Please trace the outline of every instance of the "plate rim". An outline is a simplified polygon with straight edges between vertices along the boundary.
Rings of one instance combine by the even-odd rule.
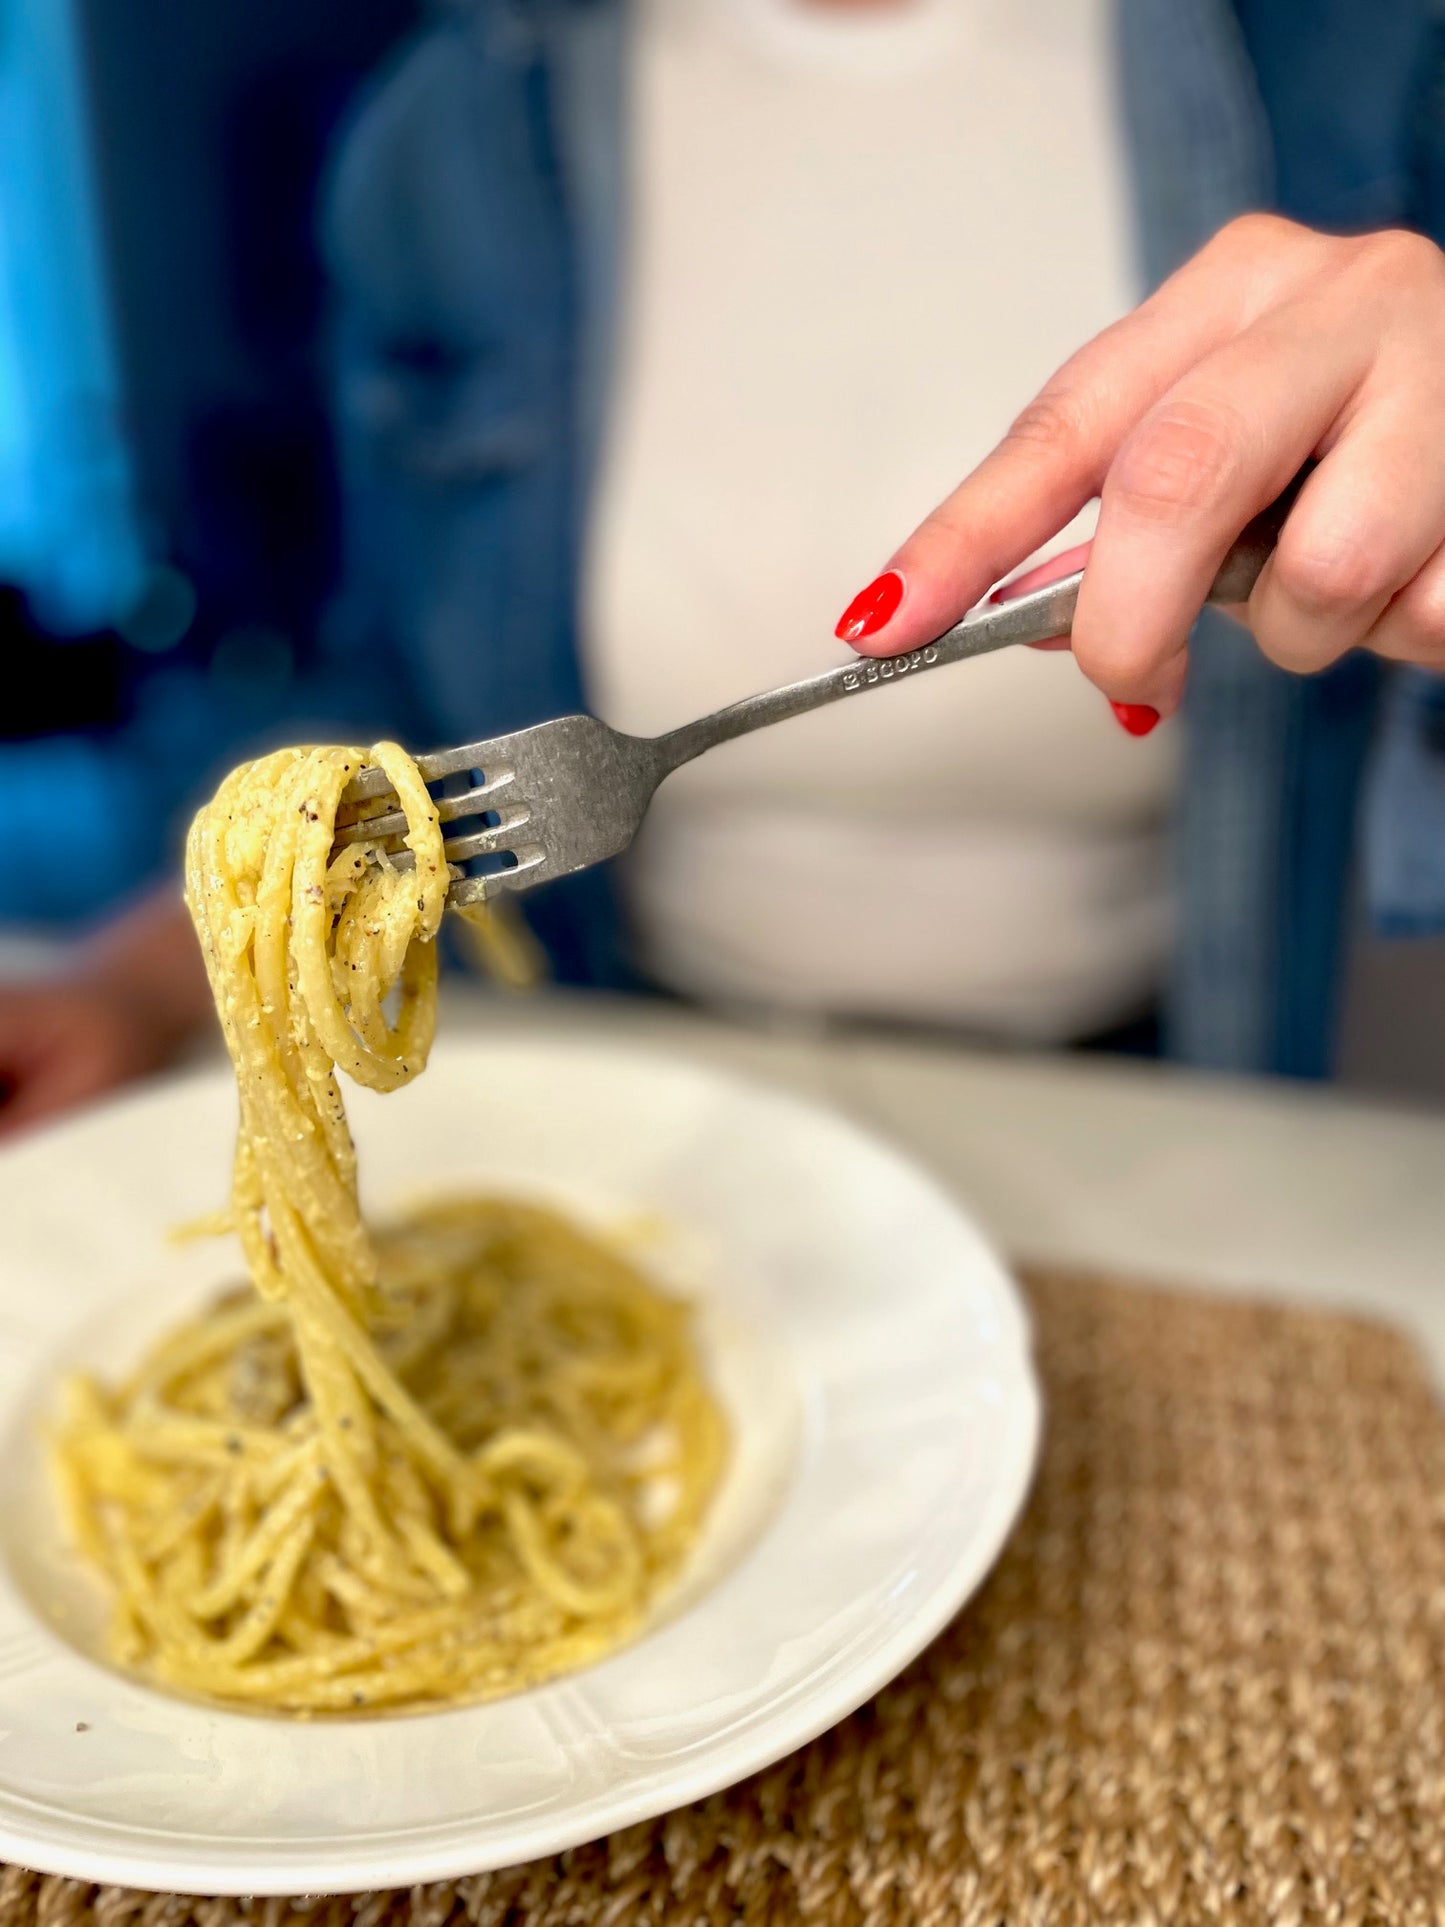
[[[532,1023],[514,1030],[465,1029],[439,1041],[438,1052],[547,1056],[575,1065],[579,1057],[675,1076],[768,1102],[841,1131],[927,1189],[971,1238],[990,1271],[989,1294],[995,1309],[1008,1315],[1006,1426],[990,1459],[988,1493],[978,1527],[886,1640],[843,1665],[830,1687],[803,1693],[797,1702],[701,1749],[696,1760],[675,1760],[586,1793],[559,1809],[511,1820],[495,1845],[469,1847],[460,1821],[432,1845],[416,1835],[380,1836],[376,1850],[348,1839],[344,1855],[320,1851],[312,1841],[236,1871],[212,1865],[215,1846],[169,1834],[152,1850],[137,1844],[142,1826],[75,1816],[56,1826],[48,1809],[34,1834],[13,1829],[9,1807],[28,1804],[24,1795],[0,1788],[0,1854],[39,1873],[182,1895],[330,1896],[478,1875],[557,1854],[723,1791],[812,1742],[894,1681],[972,1598],[995,1565],[1032,1491],[1042,1436],[1044,1403],[1034,1350],[1032,1320],[1011,1269],[966,1202],[925,1163],[844,1106],[664,1042],[623,1037],[604,1027]],[[211,1063],[182,1071],[90,1108],[68,1123],[83,1128],[164,1102],[180,1090],[230,1082],[229,1066]],[[19,1162],[53,1135],[49,1131],[0,1155]],[[476,1709],[462,1706],[414,1718],[457,1719]],[[123,1837],[110,1846],[82,1838],[113,1832]]]

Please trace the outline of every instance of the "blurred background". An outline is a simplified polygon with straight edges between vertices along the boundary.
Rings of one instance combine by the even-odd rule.
[[[35,839],[18,838],[0,888],[7,926],[41,932],[82,922],[124,899],[175,856],[174,814],[233,741],[279,710],[314,657],[318,623],[337,576],[337,502],[322,345],[326,301],[315,231],[317,188],[327,148],[358,85],[417,17],[407,0],[280,0],[179,11],[96,0],[5,0],[0,65],[5,164],[0,217],[0,560],[8,674],[3,709],[5,788]],[[54,838],[83,831],[93,855],[84,875],[54,861]]]
[[[187,812],[229,764],[260,745],[327,732],[398,735],[417,749],[515,727],[585,701],[619,727],[650,730],[839,659],[837,612],[1070,350],[1138,297],[1140,131],[1120,94],[1118,22],[1101,0],[653,0],[462,0],[268,0],[184,10],[117,0],[3,0],[0,14],[0,618],[5,630],[0,769],[11,832],[0,877],[0,1056],[7,996],[104,972],[108,920],[172,878]],[[616,875],[542,893],[527,907],[559,982],[823,1022],[905,1025],[1006,1048],[1100,1048],[1445,1098],[1445,954],[1437,943],[1374,938],[1357,908],[1352,853],[1361,749],[1332,764],[1323,803],[1337,825],[1333,906],[1305,943],[1318,969],[1297,995],[1310,1020],[1217,1049],[1171,1018],[1181,922],[1176,820],[1193,765],[1174,735],[1132,743],[1064,657],[982,663],[721,752],[666,790],[638,850]],[[1336,0],[1324,9],[1337,57],[1360,35],[1418,92],[1428,8],[1399,9],[1398,34]],[[1288,865],[1240,889],[1232,942],[1267,952]],[[1267,6],[1230,16],[1257,71],[1262,118],[1282,140]],[[1311,217],[1332,157],[1240,196]],[[1346,675],[1330,700],[1362,744],[1376,688]],[[1378,125],[1333,129],[1357,189]],[[1329,122],[1331,79],[1320,76],[1313,120]]]

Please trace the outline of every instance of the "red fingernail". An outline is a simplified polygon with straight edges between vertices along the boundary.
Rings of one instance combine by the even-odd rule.
[[[904,590],[903,577],[895,570],[890,570],[879,576],[853,599],[838,622],[835,633],[839,639],[852,643],[873,635],[886,626],[898,609]]]
[[[1142,737],[1150,733],[1161,720],[1160,712],[1152,706],[1111,701],[1110,706],[1121,727],[1133,737]]]

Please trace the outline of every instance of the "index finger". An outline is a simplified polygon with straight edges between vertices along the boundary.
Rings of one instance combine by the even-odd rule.
[[[1262,252],[1251,235],[1225,234],[1177,272],[1150,300],[1094,338],[1064,364],[1012,425],[1002,441],[926,519],[894,555],[884,572],[847,609],[835,632],[865,654],[897,654],[931,640],[957,621],[993,583],[1061,529],[1098,493],[1115,454],[1131,427],[1205,354],[1237,333],[1261,298],[1260,275],[1274,285],[1295,267],[1291,250],[1275,235],[1273,248]]]

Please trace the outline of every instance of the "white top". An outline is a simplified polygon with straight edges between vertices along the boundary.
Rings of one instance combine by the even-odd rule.
[[[586,648],[594,705],[614,725],[648,733],[845,658],[832,624],[914,522],[964,474],[1067,352],[1129,305],[1124,219],[1108,87],[1104,0],[897,0],[851,9],[796,0],[639,0],[632,91],[634,206],[626,352],[593,532]],[[704,997],[943,1020],[1046,1041],[1128,1016],[1156,979],[1169,923],[1162,827],[1173,770],[1169,735],[1129,740],[1068,658],[1014,650],[841,705],[715,751],[664,785],[625,873],[643,952],[663,981]]]

